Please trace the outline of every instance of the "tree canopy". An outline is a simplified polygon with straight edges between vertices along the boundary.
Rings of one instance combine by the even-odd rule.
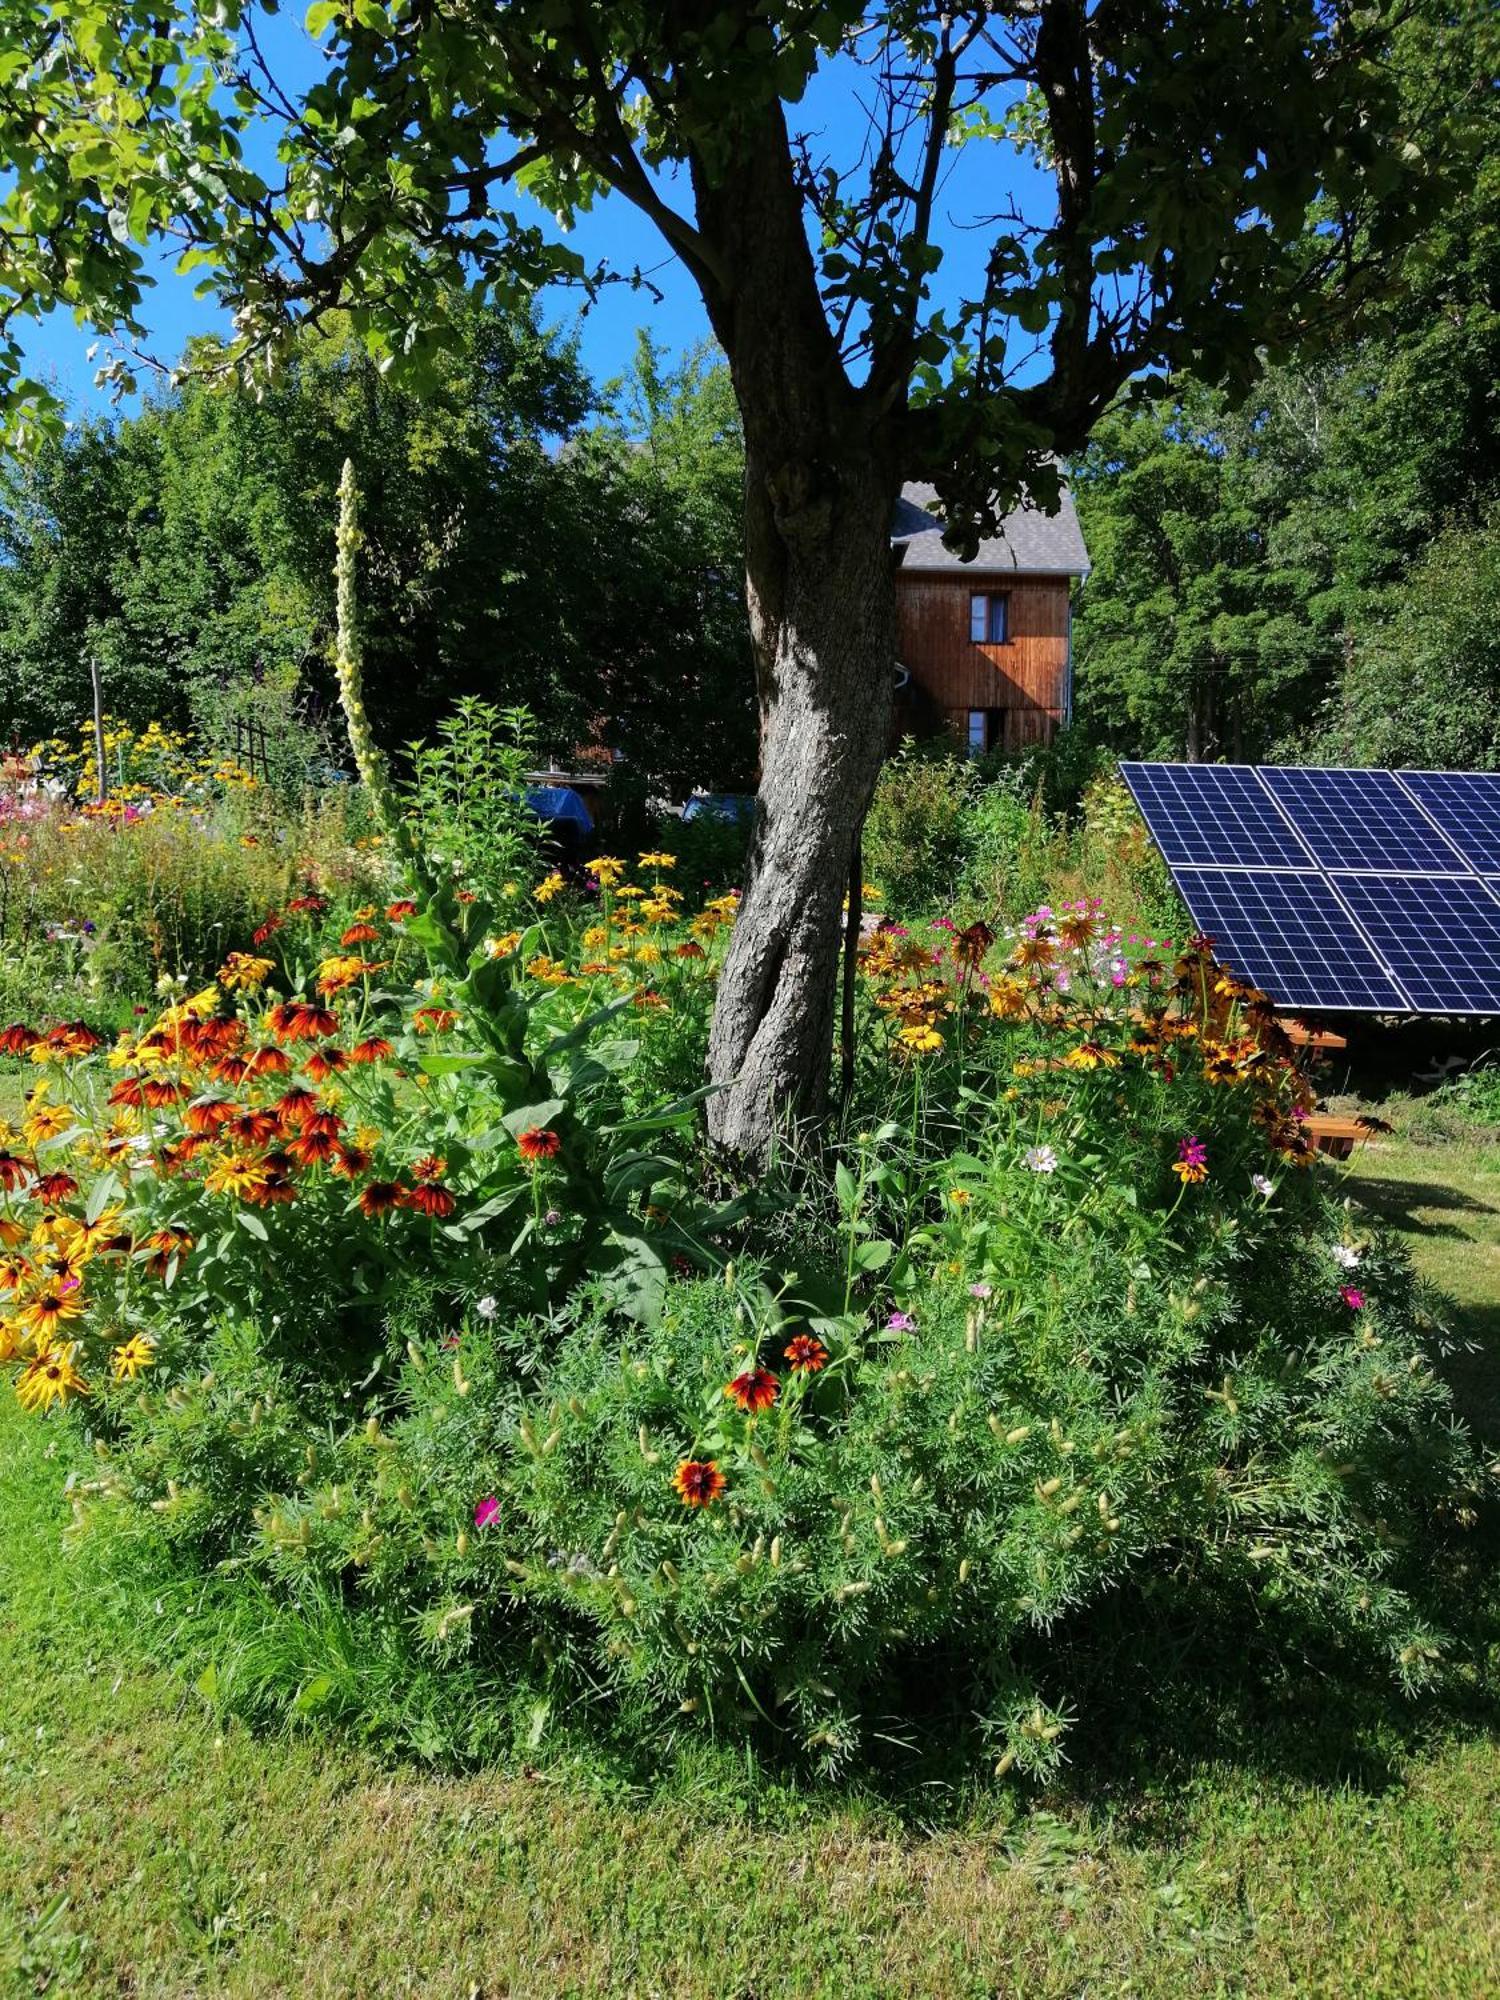
[[[452,337],[451,308],[471,281],[512,299],[549,279],[597,280],[541,211],[565,225],[611,191],[643,209],[698,282],[716,332],[733,361],[764,298],[746,301],[747,253],[780,241],[783,331],[810,367],[855,381],[868,413],[904,410],[904,471],[937,477],[962,540],[975,537],[1024,469],[1045,493],[1047,452],[1078,446],[1121,383],[1142,366],[1183,367],[1225,384],[1252,380],[1266,351],[1314,335],[1332,277],[1346,294],[1374,281],[1444,162],[1437,121],[1402,108],[1385,57],[1402,7],[1351,9],[1304,0],[1161,0],[1143,9],[1065,0],[1011,7],[807,0],[771,8],[731,4],[571,6],[524,0],[471,19],[412,0],[316,0],[306,19],[327,60],[312,86],[294,95],[278,79],[266,32],[275,4],[158,5],[156,0],[31,0],[0,22],[0,222],[7,236],[0,385],[14,414],[46,415],[48,391],[24,373],[16,335],[23,316],[67,305],[104,331],[142,342],[151,252],[165,248],[235,315],[231,363],[262,379],[293,326],[345,303],[375,356],[421,373]],[[1037,213],[974,214],[989,240],[983,280],[970,297],[937,303],[935,224],[954,147],[1021,147],[1051,183]],[[855,159],[835,160],[794,119],[811,82],[826,71],[866,99],[870,130]]]
[[[1241,402],[1180,379],[1163,399],[1123,403],[1101,422],[1073,474],[1094,568],[1075,621],[1079,715],[1101,739],[1137,754],[1323,757],[1346,762],[1491,765],[1500,760],[1500,687],[1492,635],[1500,618],[1495,566],[1500,504],[1500,116],[1493,91],[1500,30],[1475,22],[1467,38],[1441,48],[1409,41],[1403,51],[1403,87],[1410,97],[1439,93],[1488,135],[1467,188],[1415,243],[1400,286],[1376,322],[1347,332],[1316,357],[1272,366]]]
[[[503,304],[555,278],[601,283],[566,240],[567,226],[607,194],[635,204],[693,278],[729,367],[746,450],[744,559],[760,706],[761,787],[741,913],[719,986],[710,1053],[714,1134],[738,1151],[765,1154],[786,1107],[824,1097],[844,893],[858,879],[856,838],[888,743],[896,632],[888,527],[902,478],[933,479],[957,550],[970,550],[1022,492],[1055,502],[1059,453],[1077,452],[1124,384],[1143,372],[1179,374],[1236,392],[1397,280],[1402,249],[1468,166],[1473,120],[1438,93],[1404,94],[1395,53],[1409,1],[1011,0],[955,7],[946,0],[674,0],[590,6],[539,0],[453,13],[421,0],[317,0],[307,19],[323,64],[306,88],[277,76],[267,0],[31,0],[0,15],[0,222],[7,248],[0,299],[0,397],[21,420],[46,418],[46,392],[21,370],[18,322],[63,303],[101,329],[141,342],[150,257],[166,249],[234,314],[224,367],[263,388],[296,329],[341,309],[376,361],[421,383],[452,345],[454,304],[471,283]],[[1015,196],[974,173],[960,203],[949,165],[1014,146],[1031,170]],[[945,284],[939,220],[985,246],[973,284]],[[830,146],[810,101],[826,89],[854,108],[852,144]]]

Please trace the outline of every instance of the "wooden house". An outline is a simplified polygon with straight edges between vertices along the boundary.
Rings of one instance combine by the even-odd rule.
[[[942,522],[932,487],[910,482],[904,489],[893,528],[900,641],[896,729],[899,735],[930,735],[946,729],[976,757],[991,749],[1017,750],[1049,739],[1072,718],[1071,591],[1088,572],[1088,559],[1071,496],[1064,488],[1060,512],[1051,516],[1028,506],[1005,518],[998,536],[982,543],[973,561],[963,562],[942,544]]]

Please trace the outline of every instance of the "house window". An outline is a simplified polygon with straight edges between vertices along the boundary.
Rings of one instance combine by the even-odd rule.
[[[1000,594],[975,594],[971,596],[970,634],[972,643],[1005,644],[1008,639],[1008,595]]]
[[[980,758],[986,753],[988,746],[988,716],[986,711],[970,710],[967,719],[967,754],[972,759]]]

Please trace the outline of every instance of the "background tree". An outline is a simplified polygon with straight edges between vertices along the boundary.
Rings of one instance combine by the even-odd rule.
[[[326,537],[343,456],[356,449],[368,467],[362,588],[368,679],[377,728],[388,750],[429,734],[453,701],[469,693],[532,708],[543,747],[563,759],[598,732],[643,793],[677,795],[694,785],[754,782],[753,682],[739,573],[743,456],[725,370],[705,352],[668,371],[647,346],[628,378],[597,393],[568,343],[538,334],[529,317],[470,306],[433,382],[420,394],[384,373],[339,319],[305,331],[270,389],[212,388],[191,376],[117,424],[92,419],[0,468],[0,731],[27,736],[72,729],[89,707],[89,656],[100,658],[109,708],[133,722],[212,723],[253,684],[286,691],[304,714],[325,708],[334,593]]]
[[[696,787],[753,791],[756,773],[754,673],[743,593],[743,447],[732,389],[723,363],[706,345],[674,365],[642,334],[630,374],[605,388],[605,419],[578,435],[569,446],[577,520],[574,543],[582,618],[577,650],[593,664],[604,737],[623,759],[619,780],[677,799]]]
[[[1312,757],[1351,762],[1492,764],[1500,755],[1500,685],[1494,666],[1494,526],[1500,501],[1500,106],[1493,89],[1500,39],[1494,19],[1472,17],[1459,37],[1433,37],[1415,20],[1402,36],[1397,77],[1412,110],[1438,99],[1468,131],[1473,168],[1468,184],[1422,229],[1378,318],[1342,332],[1316,357],[1274,365],[1241,401],[1181,381],[1160,399],[1125,403],[1105,420],[1074,472],[1093,568],[1076,620],[1079,713],[1094,735],[1133,754]]]
[[[1057,492],[1051,453],[1076,451],[1126,380],[1154,366],[1243,386],[1272,353],[1319,330],[1333,282],[1346,298],[1372,283],[1433,177],[1397,100],[1388,60],[1395,8],[1350,9],[1313,0],[1155,0],[1144,8],[1065,0],[952,8],[920,0],[584,6],[529,0],[460,17],[417,0],[319,0],[308,18],[327,60],[313,88],[289,94],[262,56],[263,10],[239,1],[164,15],[154,0],[37,0],[0,21],[0,220],[7,237],[5,321],[65,298],[97,323],[139,334],[145,245],[175,242],[236,314],[236,359],[251,373],[265,368],[290,324],[344,302],[375,353],[417,368],[450,338],[449,305],[471,273],[502,295],[582,268],[578,256],[508,205],[519,188],[564,222],[611,189],[643,210],[693,276],[728,362],[744,429],[746,578],[759,685],[763,780],[744,905],[721,984],[712,1037],[713,1129],[732,1146],[763,1150],[786,1100],[820,1092],[830,1047],[841,894],[888,735],[895,634],[888,522],[903,477],[935,479],[959,547],[969,547],[1024,488],[1045,503]],[[950,146],[1019,140],[1045,172],[1046,194],[1032,215],[978,204],[989,245],[983,284],[958,301],[939,296],[934,228]],[[818,74],[864,96],[867,138],[854,161],[836,161],[788,118]],[[0,387],[23,413],[41,401],[0,339]],[[245,136],[264,123],[276,131],[274,166]]]
[[[1246,433],[1209,392],[1188,390],[1163,403],[1130,406],[1106,415],[1073,473],[1092,567],[1074,622],[1078,719],[1093,735],[1132,754],[1206,760],[1257,755],[1283,731],[1292,716],[1322,695],[1329,666],[1328,647],[1308,619],[1309,598],[1322,581],[1316,572],[1274,555],[1266,513],[1239,445]]]

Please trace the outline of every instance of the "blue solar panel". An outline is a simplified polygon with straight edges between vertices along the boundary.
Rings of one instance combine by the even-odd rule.
[[[1179,866],[1172,872],[1197,927],[1213,939],[1218,960],[1268,993],[1278,1005],[1333,1010],[1406,1012],[1408,1000],[1321,875],[1313,872],[1271,872]]]
[[[1421,802],[1475,870],[1483,874],[1500,874],[1500,773],[1405,772],[1398,774],[1401,785]]]
[[[1500,1014],[1500,904],[1473,878],[1335,874],[1330,879],[1395,975],[1417,1011],[1451,1014]]]
[[[1310,857],[1259,780],[1254,767],[1233,765],[1182,765],[1123,762],[1120,769],[1169,864],[1206,864],[1306,868]]]
[[[1389,772],[1377,770],[1314,769],[1266,766],[1260,774],[1322,868],[1387,872],[1466,874],[1469,864]]]

